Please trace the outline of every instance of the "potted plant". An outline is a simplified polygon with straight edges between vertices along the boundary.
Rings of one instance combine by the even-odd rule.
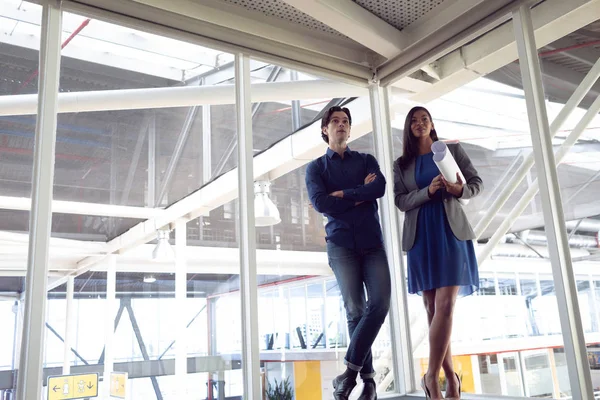
[[[273,386],[269,381],[266,393],[268,400],[293,400],[294,398],[293,389],[288,377],[284,381],[278,382],[275,378]]]

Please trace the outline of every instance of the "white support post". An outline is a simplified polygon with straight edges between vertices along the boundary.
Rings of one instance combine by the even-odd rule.
[[[239,231],[240,261],[241,265],[240,278],[242,310],[242,358],[243,366],[244,398],[255,399],[262,398],[260,383],[260,362],[258,328],[258,300],[256,254],[256,242],[254,206],[253,161],[253,144],[252,133],[250,79],[249,56],[238,52],[235,59],[238,152],[239,220]]]
[[[506,376],[506,372],[504,366],[504,353],[500,353],[498,354],[497,355],[497,361],[499,376],[501,390],[500,393],[502,395],[508,395],[508,390]]]
[[[62,375],[66,375],[70,374],[70,368],[73,357],[71,351],[71,344],[73,336],[73,332],[75,323],[73,302],[74,300],[74,276],[69,276],[66,284],[67,288],[66,297],[66,307],[65,330],[64,346],[63,367]]]
[[[39,78],[37,102],[37,119],[34,152],[34,164],[32,188],[32,200],[29,225],[30,237],[27,267],[25,309],[17,387],[17,400],[41,399],[42,395],[42,366],[44,359],[44,344],[47,294],[48,254],[51,229],[54,168],[57,118],[57,100],[59,84],[62,19],[60,1],[45,1],[43,7],[41,26],[41,39],[39,57]]]
[[[482,393],[482,388],[481,375],[479,365],[479,360],[478,355],[471,355],[472,375],[473,376],[474,388],[475,393]]]
[[[529,6],[521,6],[513,15],[514,28],[531,132],[545,225],[557,299],[572,394],[573,399],[593,398],[593,391],[585,341],[577,295],[577,288],[569,248],[558,179],[546,109],[540,67]]]
[[[202,106],[202,179],[202,184],[205,184],[209,182],[212,176],[212,163],[211,159],[212,153],[212,135],[211,112],[211,105]]]
[[[600,321],[598,312],[597,299],[594,280],[592,275],[589,275],[588,280],[590,287],[590,291],[592,298],[592,310],[593,314],[592,323],[592,331],[597,332],[600,327]]]
[[[13,353],[12,358],[11,369],[15,369],[19,364],[21,343],[22,336],[21,334],[23,327],[23,306],[24,304],[22,300],[17,300],[14,304],[12,309],[15,314],[15,325],[13,337],[14,344],[13,345]]]
[[[147,207],[155,207],[156,203],[156,115],[153,110],[148,127],[148,149],[147,194],[147,199],[146,203]]]
[[[410,323],[407,304],[407,296],[400,236],[400,227],[398,213],[395,207],[393,189],[393,155],[391,122],[390,118],[389,89],[381,87],[376,83],[372,83],[369,89],[375,148],[376,156],[383,174],[387,180],[386,194],[380,200],[381,222],[392,282],[392,294],[390,310],[390,318],[391,336],[397,340],[392,341],[394,378],[396,389],[402,394],[414,391],[416,388],[410,332]]]
[[[176,222],[175,235],[176,244],[175,259],[175,289],[176,305],[175,304],[176,313],[175,362],[176,385],[178,392],[178,398],[183,399],[187,398],[187,343],[186,339],[187,335],[186,307],[187,291],[187,268],[186,241],[187,237],[186,230],[187,225],[185,221],[181,220]]]
[[[105,398],[109,398],[110,388],[110,377],[113,370],[114,351],[113,350],[113,342],[115,327],[116,283],[116,255],[109,255],[105,261],[107,264],[106,293],[105,308],[105,342],[104,365],[104,374],[103,378]]]

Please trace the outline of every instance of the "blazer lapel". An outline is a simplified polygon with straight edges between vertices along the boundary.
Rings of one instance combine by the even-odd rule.
[[[416,160],[413,159],[409,165],[407,167],[404,172],[404,180],[407,190],[410,191],[419,189],[416,183],[415,174],[415,168]]]

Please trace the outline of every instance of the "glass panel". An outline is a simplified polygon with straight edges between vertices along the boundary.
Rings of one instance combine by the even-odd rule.
[[[478,355],[480,377],[481,381],[482,393],[489,394],[501,392],[500,375],[497,355],[493,354],[489,355]]]
[[[504,378],[506,382],[506,389],[507,395],[512,396],[523,396],[523,390],[521,376],[521,371],[518,353],[503,353],[501,355],[503,363],[502,367],[504,374]]]
[[[23,332],[24,296],[26,285],[29,221],[29,200],[32,194],[33,146],[35,141],[36,115],[13,115],[12,111],[2,110],[0,117],[0,196],[14,197],[17,204],[26,206],[27,211],[15,211],[5,206],[0,212],[0,228],[2,235],[0,239],[0,256],[2,260],[0,268],[0,355],[0,373],[6,385],[0,386],[0,396],[10,396],[16,398],[17,393],[13,383],[18,372]],[[10,104],[11,96],[24,95],[24,98],[37,97],[39,77],[39,50],[40,46],[42,6],[30,2],[17,0],[0,0],[0,96],[5,104]],[[58,258],[54,252],[51,256],[49,279],[51,282],[59,268],[56,262]],[[45,347],[50,351],[49,340],[46,340]]]
[[[262,347],[266,352],[262,369],[267,392],[288,383],[296,399],[331,398],[331,381],[345,370],[343,360],[350,341],[343,300],[337,283],[328,264],[324,227],[326,220],[324,215],[316,211],[310,201],[305,180],[307,163],[324,154],[323,142],[319,133],[321,114],[333,104],[341,104],[343,99],[312,99],[299,101],[290,99],[286,101],[253,104],[253,146],[261,166],[266,161],[263,157],[283,145],[280,152],[289,152],[285,139],[291,141],[291,158],[304,160],[289,167],[285,164],[273,170],[279,175],[269,177],[267,199],[276,206],[281,222],[271,225],[257,227],[258,269],[260,278],[270,282],[259,286],[259,327]],[[391,351],[390,326],[384,323],[372,347],[375,380],[379,394],[394,390]],[[352,124],[358,126],[356,133],[350,135],[349,146],[354,151],[373,154],[373,137],[364,126],[370,115],[357,108],[354,101],[346,104],[358,114]],[[319,78],[276,66],[252,69],[253,82],[311,80]],[[258,193],[254,199],[262,204],[254,210],[261,210],[265,200]],[[310,148],[320,149],[305,156],[298,156]],[[359,377],[356,397],[361,393],[363,385]],[[281,157],[276,151],[269,159]],[[255,192],[263,189],[255,183]],[[367,99],[359,99],[362,105]]]
[[[539,297],[537,281],[535,276],[527,275],[520,275],[519,279],[520,291],[520,301],[525,305],[526,311],[526,319],[527,335],[532,336],[536,336],[540,334],[536,321],[535,311],[533,307],[533,300]]]
[[[580,313],[584,330],[584,332],[589,333],[598,331],[594,308],[594,297],[588,280],[576,280]]]
[[[548,355],[548,350],[532,350],[523,352],[523,356],[525,368],[526,393],[528,397],[553,397],[552,393],[553,389],[553,374],[552,374],[550,361]]]
[[[499,291],[499,295],[512,296],[517,296],[517,285],[515,275],[510,275],[498,274],[497,278]]]
[[[2,300],[0,303],[0,320],[4,321],[2,325],[6,327],[0,330],[0,342],[5,344],[0,347],[0,370],[12,370],[16,368],[14,361],[14,355],[13,353],[16,349],[17,331],[16,320],[17,322],[18,301]]]
[[[569,147],[557,169],[558,182],[563,208],[560,214],[564,219],[567,230],[568,245],[577,288],[577,303],[588,352],[588,361],[591,369],[592,385],[597,397],[600,387],[600,381],[597,374],[594,348],[598,342],[596,337],[600,329],[598,316],[597,291],[593,276],[600,265],[598,254],[598,233],[600,229],[600,201],[598,196],[600,169],[600,153],[598,147],[593,145],[600,137],[598,129],[600,125],[600,118],[595,110],[593,120],[579,132],[575,130],[597,96],[593,88],[584,97],[560,128],[553,140],[555,148],[579,134],[573,145]],[[599,28],[599,19],[569,33],[540,49],[540,61],[544,79],[544,91],[547,99],[548,117],[552,121],[598,59],[598,49],[589,33]],[[556,348],[553,352],[549,351],[551,367],[556,369],[556,376],[553,369],[554,397],[567,397],[572,395],[570,382],[567,378],[568,372],[564,348]],[[543,245],[547,245],[544,228],[536,223],[534,240]],[[559,321],[553,317],[550,324],[558,326]],[[567,71],[573,71],[572,76]]]
[[[114,309],[106,310],[106,265],[94,260],[85,265],[90,271],[78,276],[76,282],[77,304],[75,343],[78,354],[102,375],[106,312],[115,325],[113,344],[114,371],[129,371],[127,394],[132,398],[215,398],[223,391],[228,397],[243,396],[239,282],[239,252],[236,240],[237,201],[227,196],[211,202],[211,211],[185,225],[187,269],[185,300],[175,299],[175,234],[170,225],[160,226],[165,232],[146,232],[117,256],[116,302]],[[212,162],[223,138],[235,138],[235,107],[232,103],[213,107],[180,107],[138,108],[137,101],[154,95],[145,92],[129,92],[139,94],[139,99],[121,103],[116,97],[109,107],[89,107],[80,112],[59,114],[54,199],[90,203],[88,215],[54,214],[53,226],[54,234],[81,240],[120,243],[123,233],[141,232],[141,223],[152,217],[152,208],[172,205],[216,178]],[[220,62],[231,63],[233,55],[66,12],[62,20],[65,38],[78,28],[82,28],[62,51],[61,92],[79,92],[80,104],[85,104],[91,93],[106,101],[106,96],[119,95],[118,90],[164,88],[176,91],[186,86],[235,84],[233,67],[221,69],[222,81],[202,77]],[[174,360],[178,349],[177,334],[182,320],[186,326],[188,376],[181,379],[175,373]],[[110,207],[107,216],[94,216],[94,204],[143,207],[148,216],[134,217]],[[64,300],[53,300],[54,304],[48,320],[59,326],[64,323]],[[56,343],[56,350],[47,352],[47,365],[57,364],[63,348]],[[226,172],[237,167],[237,157],[228,162]],[[63,286],[50,293],[64,299]],[[83,361],[77,357],[71,371],[75,373]],[[106,396],[105,386],[101,384],[100,396]],[[60,340],[54,335],[51,344]]]
[[[191,193],[216,176],[207,163],[210,159],[211,140],[218,151],[215,138],[224,137],[228,140],[235,138],[235,130],[230,123],[236,109],[232,104],[212,107],[140,108],[139,99],[157,97],[149,92],[129,92],[139,96],[118,109],[119,99],[107,100],[97,91],[112,90],[104,96],[117,96],[115,90],[136,89],[169,88],[174,91],[185,89],[179,86],[214,85],[233,82],[233,67],[228,79],[217,81],[200,77],[220,63],[233,61],[233,55],[176,40],[70,13],[64,13],[63,24],[66,37],[79,27],[83,27],[80,34],[75,35],[63,51],[61,74],[61,92],[80,92],[80,103],[84,105],[93,91],[99,100],[111,103],[109,107],[95,106],[87,107],[88,112],[60,114],[58,119],[55,199],[107,204],[149,207],[170,205]],[[107,235],[110,240],[131,227],[115,222]],[[210,130],[211,125],[218,129],[220,134],[203,139],[203,130]],[[77,224],[77,217],[65,217],[65,223]],[[235,167],[237,161],[233,160],[223,172]],[[93,224],[83,217],[82,225]],[[162,93],[163,98],[178,95]]]
[[[48,297],[48,309],[46,338],[47,348],[45,354],[45,367],[62,367],[64,358],[64,339],[66,335],[66,330],[70,328],[71,338],[71,351],[69,357],[71,366],[102,364],[99,360],[103,359],[105,340],[105,322],[104,318],[105,308],[105,302],[101,300],[106,298],[106,273],[95,271],[78,276],[74,281],[74,295],[70,320],[67,315],[67,302],[66,283],[49,292]],[[55,375],[60,375],[60,368]]]
[[[463,374],[463,389],[467,392],[495,395],[566,397],[571,396],[566,363],[563,356],[553,351],[564,346],[546,233],[541,200],[539,195],[524,205],[524,212],[511,221],[508,231],[495,235],[540,175],[534,165],[516,184],[513,178],[533,151],[521,72],[522,61],[517,60],[451,91],[442,89],[443,83],[432,81],[426,92],[406,93],[406,97],[426,103],[438,138],[450,147],[458,142],[476,169],[484,184],[483,192],[461,208],[478,237],[475,246],[479,275],[474,284],[479,286],[475,296],[459,297],[455,304],[450,345],[456,370],[459,363]],[[597,145],[600,118],[596,115],[558,169],[561,195],[565,204],[564,214],[570,237],[570,254],[574,263],[581,316],[588,344],[595,343],[594,336],[600,328],[599,309],[600,285],[592,284],[599,258],[596,234],[599,230],[598,189],[600,162]],[[550,123],[597,60],[597,46],[589,35],[598,29],[598,20],[540,48],[542,73]],[[420,379],[429,367],[428,329],[421,298],[409,294],[410,329],[416,378]],[[404,233],[414,225],[416,235],[435,232],[452,225],[447,206],[442,207],[443,221],[426,224],[423,210],[433,206],[427,201],[419,206],[418,214],[411,210],[405,213]],[[391,105],[395,157],[400,157],[411,132],[405,132],[405,121],[410,107]],[[557,147],[563,143],[596,97],[591,91],[558,132],[552,143]],[[429,267],[425,260],[434,258],[437,248],[422,246],[429,249],[418,257],[407,255],[407,282]],[[442,276],[452,267],[453,253],[446,250],[443,265],[428,277]],[[427,182],[412,187],[412,191],[426,187],[440,170],[433,165]],[[497,210],[491,208],[503,193],[509,193],[506,202]],[[468,51],[488,41],[477,39],[460,51]],[[410,77],[428,81],[427,74],[415,73]],[[472,356],[469,362],[458,362],[458,358]],[[427,147],[416,153],[427,157]],[[491,212],[491,223],[482,225]],[[429,245],[438,240],[420,241]],[[490,242],[494,236],[500,237],[498,242]],[[455,240],[457,229],[450,228]],[[432,93],[444,93],[437,99]],[[443,370],[439,378],[445,380]],[[415,166],[415,177],[420,176]]]

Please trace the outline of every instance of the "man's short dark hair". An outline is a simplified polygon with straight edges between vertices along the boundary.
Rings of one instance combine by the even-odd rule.
[[[343,112],[347,115],[350,127],[352,124],[352,120],[350,112],[348,108],[344,107],[337,106],[333,106],[328,109],[324,114],[321,121],[321,135],[323,140],[328,144],[328,136],[323,133],[323,128],[327,126],[331,120],[331,116],[336,112]]]

